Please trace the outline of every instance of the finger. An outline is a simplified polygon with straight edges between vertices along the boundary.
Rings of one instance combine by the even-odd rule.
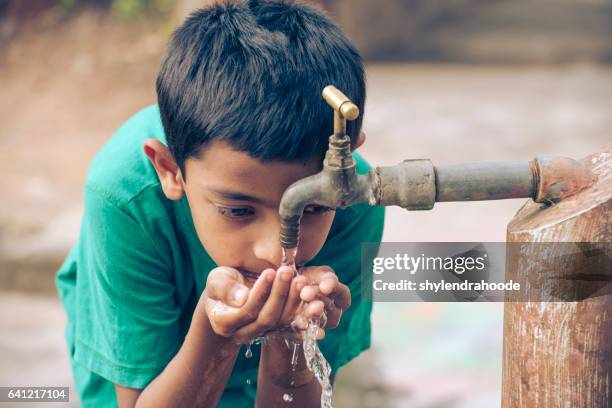
[[[229,306],[236,307],[242,306],[247,299],[249,288],[243,283],[243,279],[240,273],[235,269],[227,267],[219,267],[212,270],[208,276],[206,285],[207,295],[210,299],[220,301]]]
[[[220,301],[211,299],[207,295],[205,298],[206,311],[212,328],[215,333],[224,337],[228,337],[232,335],[235,328],[232,324],[232,320],[228,316],[236,316],[239,309],[231,307]]]
[[[334,271],[328,266],[314,266],[304,267],[300,269],[300,274],[306,276],[311,284],[319,284],[324,277],[328,277],[328,274],[335,275]]]
[[[319,289],[323,295],[327,296],[331,294],[335,291],[339,284],[339,280],[335,273],[331,272],[327,272],[321,276],[319,284]]]
[[[237,310],[215,316],[215,324],[219,327],[223,327],[227,331],[233,332],[240,327],[245,325],[257,319],[260,311],[269,296],[276,272],[272,269],[264,270],[249,292],[247,299],[243,306]]]
[[[302,301],[306,302],[310,302],[316,299],[318,296],[320,292],[319,287],[316,285],[308,285],[303,288],[300,293],[300,297]]]
[[[276,271],[270,268],[263,271],[262,273],[255,283],[250,293],[247,301],[241,309],[242,312],[249,321],[255,320],[259,315],[262,308],[269,298],[276,275]]]
[[[289,295],[289,289],[291,288],[293,279],[295,275],[295,270],[288,266],[281,266],[277,271],[273,287],[270,295],[263,307],[257,321],[262,325],[270,327],[277,325],[279,321]]]
[[[307,267],[302,269],[302,274],[308,278],[311,284],[318,285],[318,289],[322,294],[327,296],[334,292],[339,283],[338,277],[335,273],[330,267],[326,266],[317,266],[313,267]],[[305,301],[310,301],[310,299]]]
[[[308,326],[308,319],[302,314],[298,314],[295,318],[291,323],[291,327],[295,329],[296,330],[306,330]]]
[[[334,300],[324,296],[320,296],[316,299],[324,304],[324,312],[319,320],[321,327],[326,328],[334,328],[338,326],[343,310],[335,305]],[[313,310],[314,313],[318,312],[318,310]]]
[[[345,285],[339,284],[331,297],[323,296],[322,295],[317,287],[312,285],[303,289],[301,293],[301,299],[305,301],[309,304],[317,300],[323,302],[326,313],[330,315],[331,319],[325,327],[331,327],[329,328],[337,327],[342,311],[350,306],[350,290]],[[336,301],[333,299],[338,299],[341,305],[336,305]],[[318,309],[308,309],[312,312],[318,312]]]
[[[331,307],[326,307],[325,312],[327,319],[326,323],[323,328],[333,328],[337,327],[340,321],[342,314],[342,310],[332,305]]]
[[[323,328],[318,328],[317,332],[316,339],[319,340],[323,339],[325,336],[325,330],[321,329]]]
[[[325,310],[325,306],[323,302],[320,300],[314,300],[306,305],[304,312],[305,317],[309,319],[316,319],[320,318]]]
[[[329,294],[329,298],[333,300],[335,306],[343,310],[345,310],[349,308],[351,304],[351,296],[350,289],[345,284],[339,283],[333,293]]]
[[[318,298],[320,294],[327,296],[334,300],[336,306],[344,310],[351,306],[351,297],[349,288],[338,280],[337,275],[329,267],[323,266],[316,267],[307,267],[302,269],[304,275],[308,277],[309,281],[318,285],[315,290],[309,286],[302,291],[301,296],[303,300],[308,302]]]
[[[256,320],[239,329],[236,334],[240,336],[260,336],[268,330],[278,325],[282,313],[285,305],[295,272],[293,268],[287,266],[283,266],[278,269],[270,295],[261,309]]]
[[[280,324],[285,325],[290,325],[293,320],[297,314],[299,308],[301,304],[300,293],[302,289],[305,285],[307,280],[302,276],[298,276],[293,279],[291,287],[289,291],[289,295],[285,304],[283,312],[280,319]]]

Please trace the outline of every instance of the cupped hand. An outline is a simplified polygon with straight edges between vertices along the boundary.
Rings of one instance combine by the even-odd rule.
[[[300,268],[300,276],[306,279],[307,283],[300,291],[300,299],[303,303],[294,322],[293,326],[299,329],[303,330],[307,328],[308,322],[313,320],[319,324],[321,329],[318,333],[317,338],[323,338],[325,334],[324,329],[332,329],[338,326],[343,312],[350,307],[351,301],[351,296],[349,288],[340,282],[335,272],[328,266],[312,266]]]
[[[229,267],[217,267],[209,273],[203,297],[204,306],[213,330],[220,336],[233,338],[237,343],[247,343],[271,330],[287,327],[294,319],[301,304],[300,291],[305,285],[306,279],[295,275],[295,270],[287,266],[283,266],[277,270],[271,269],[265,269],[253,283],[249,281],[236,269]]]

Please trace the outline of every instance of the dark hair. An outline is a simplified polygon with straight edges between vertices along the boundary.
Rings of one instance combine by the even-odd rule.
[[[359,108],[362,113],[357,121],[348,124],[348,132],[354,144],[361,127],[365,97],[365,79],[361,57],[336,25],[320,11],[293,1],[274,1],[253,0],[218,4],[193,12],[175,32],[166,51],[157,80],[158,102],[169,148],[183,172],[185,159],[199,157],[200,149],[213,139],[223,139],[233,147],[263,161],[308,159],[327,150],[327,139],[333,130],[333,113],[320,94],[326,85],[333,84],[347,95]]]

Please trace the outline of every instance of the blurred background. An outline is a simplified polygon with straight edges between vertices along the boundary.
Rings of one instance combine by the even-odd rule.
[[[368,94],[364,126],[368,139],[361,152],[374,165],[391,165],[407,158],[431,158],[435,164],[481,161],[530,159],[542,153],[580,158],[612,142],[612,1],[602,0],[312,0],[336,18],[367,60]],[[65,319],[53,285],[54,273],[77,236],[82,209],[81,192],[89,162],[105,141],[123,121],[142,107],[155,102],[154,83],[163,49],[170,33],[188,12],[208,2],[203,0],[0,0],[0,289],[0,385],[73,385],[63,338]],[[339,373],[334,402],[338,407],[494,407],[500,405],[502,325],[503,304],[377,303],[373,317],[373,346]],[[388,212],[384,241],[504,241],[506,225],[524,200],[438,205],[431,212],[409,212],[391,208]],[[72,406],[78,406],[73,389]]]

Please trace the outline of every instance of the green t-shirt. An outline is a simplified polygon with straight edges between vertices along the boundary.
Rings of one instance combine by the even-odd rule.
[[[152,136],[166,143],[158,107],[154,105],[139,112],[124,124],[97,155],[90,168],[84,191],[84,210],[79,239],[57,273],[56,285],[67,314],[66,340],[77,391],[84,406],[118,406],[113,383],[142,389],[158,375],[178,351],[189,327],[194,308],[203,290],[207,275],[216,265],[206,252],[196,234],[186,198],[173,202],[164,196],[157,175],[143,151],[143,142]],[[319,345],[335,371],[370,346],[370,302],[361,300],[360,254],[362,242],[380,242],[384,219],[384,208],[359,204],[337,212],[329,235],[321,251],[309,264],[331,266],[351,291],[353,304],[344,314],[338,328],[329,331]],[[245,358],[243,349],[239,355],[219,405],[223,407],[246,406],[254,402],[260,348],[254,345],[252,358]],[[368,172],[369,165],[355,152],[358,173]]]

